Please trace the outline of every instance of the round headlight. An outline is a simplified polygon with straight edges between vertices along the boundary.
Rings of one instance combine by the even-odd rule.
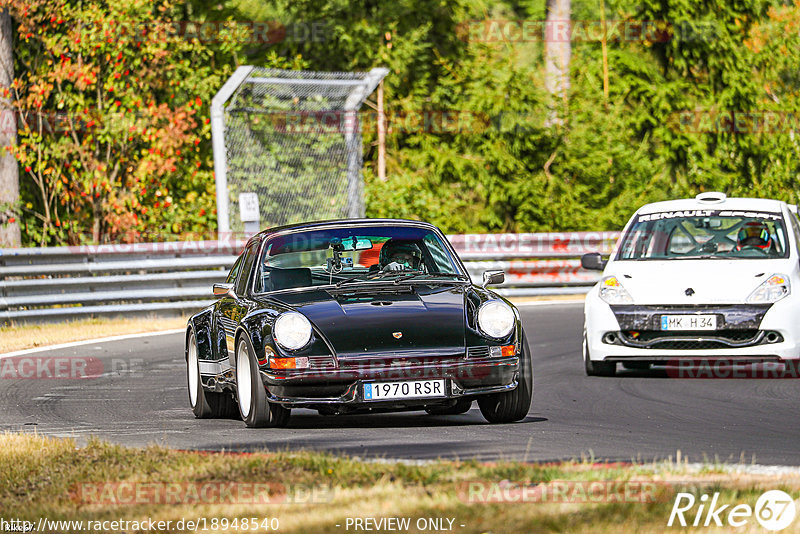
[[[312,332],[311,324],[305,316],[297,312],[285,312],[276,319],[274,327],[273,334],[276,343],[285,349],[290,350],[296,350],[302,348],[309,342]]]
[[[501,301],[497,300],[488,301],[481,305],[478,311],[478,325],[483,332],[489,336],[495,338],[503,338],[510,334],[515,325],[515,316],[513,311],[508,305]]]

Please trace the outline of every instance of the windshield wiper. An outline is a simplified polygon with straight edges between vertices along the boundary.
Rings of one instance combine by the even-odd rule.
[[[377,280],[382,278],[387,275],[394,274],[398,273],[391,271],[377,271],[369,274],[365,277],[358,277],[350,278],[337,282],[334,286],[338,288],[351,283],[367,282]]]
[[[394,280],[394,284],[399,284],[402,282],[408,281],[412,279],[423,277],[433,278],[454,277],[460,280],[470,280],[469,276],[459,273],[432,273],[412,272],[407,273],[403,273],[402,272],[403,276]]]
[[[386,278],[392,278],[397,277],[393,281],[394,284],[399,284],[406,281],[420,277],[436,278],[451,277],[455,277],[460,280],[469,281],[469,277],[460,273],[426,273],[414,271],[379,271],[375,273],[372,273],[365,277],[359,277],[351,278],[337,282],[334,287],[338,288],[348,284],[374,281]]]

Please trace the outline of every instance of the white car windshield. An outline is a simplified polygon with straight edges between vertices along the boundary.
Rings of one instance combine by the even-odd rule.
[[[788,245],[783,216],[779,213],[733,211],[729,210],[687,210],[672,212],[663,212],[637,215],[635,220],[623,237],[616,259],[625,260],[704,259],[772,259],[788,257]]]

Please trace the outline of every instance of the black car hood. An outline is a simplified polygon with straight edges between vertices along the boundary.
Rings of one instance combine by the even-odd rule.
[[[322,290],[274,295],[272,297],[292,307],[306,316],[330,342],[339,357],[353,357],[385,352],[402,352],[406,351],[423,352],[463,352],[465,345],[465,284],[431,286],[415,284],[388,288],[363,287],[328,291]]]

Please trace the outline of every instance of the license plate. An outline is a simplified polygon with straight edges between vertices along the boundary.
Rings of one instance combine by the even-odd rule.
[[[364,392],[364,399],[369,401],[412,398],[445,397],[445,380],[441,379],[435,380],[367,383],[363,384]]]
[[[661,315],[661,330],[685,330],[689,331],[698,330],[717,330],[717,319],[716,315]]]

